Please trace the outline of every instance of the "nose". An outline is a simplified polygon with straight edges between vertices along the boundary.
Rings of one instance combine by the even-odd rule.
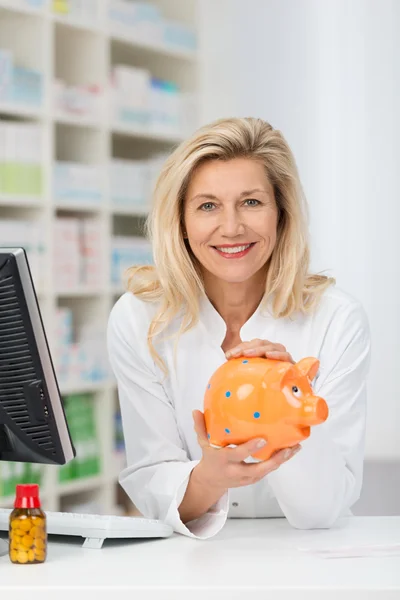
[[[325,400],[319,397],[316,403],[316,407],[315,411],[316,413],[316,417],[322,422],[323,422],[327,419],[328,415],[328,408],[327,404]]]
[[[244,233],[244,225],[242,221],[241,216],[237,209],[234,207],[228,208],[223,213],[221,218],[221,222],[220,229],[223,236],[230,237],[234,237],[240,235]]]
[[[325,400],[321,398],[317,397],[312,397],[304,403],[302,414],[303,414],[301,421],[308,425],[314,425],[319,424],[323,422],[327,419],[329,413],[328,406]]]

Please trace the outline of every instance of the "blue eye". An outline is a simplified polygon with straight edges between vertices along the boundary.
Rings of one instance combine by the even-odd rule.
[[[260,201],[256,199],[249,199],[244,202],[246,203],[250,203],[248,202],[254,203],[256,204],[251,204],[248,206],[256,206],[260,204]]]
[[[199,208],[201,209],[199,210],[203,210],[207,212],[208,212],[215,206],[214,203],[210,202],[209,202],[202,204]]]

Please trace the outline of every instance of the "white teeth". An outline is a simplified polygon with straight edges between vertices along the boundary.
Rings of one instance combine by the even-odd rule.
[[[224,253],[238,253],[243,251],[249,248],[251,244],[248,244],[248,245],[232,247],[223,247],[225,248],[220,247],[216,247],[217,250]]]

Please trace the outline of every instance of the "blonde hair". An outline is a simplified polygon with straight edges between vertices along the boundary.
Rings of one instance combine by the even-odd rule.
[[[193,327],[198,321],[200,295],[205,292],[199,264],[188,248],[183,236],[183,211],[185,195],[190,178],[197,166],[207,160],[230,160],[239,157],[260,160],[265,167],[267,176],[274,189],[278,212],[278,228],[276,245],[266,267],[266,299],[273,297],[272,310],[274,318],[288,317],[297,311],[305,313],[313,310],[326,288],[335,283],[334,278],[308,272],[310,257],[308,234],[308,206],[302,189],[294,157],[282,134],[265,121],[255,118],[231,118],[218,120],[201,128],[190,138],[178,146],[165,162],[155,186],[152,209],[146,223],[146,233],[152,244],[155,266],[133,266],[127,272],[127,288],[136,296],[147,302],[159,302],[158,310],[150,325],[147,340],[153,360],[167,373],[164,362],[154,348],[154,338],[166,330],[181,312],[182,318],[176,338],[175,350],[180,335]]]

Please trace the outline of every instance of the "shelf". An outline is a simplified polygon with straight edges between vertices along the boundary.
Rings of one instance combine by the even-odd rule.
[[[67,495],[97,488],[103,485],[105,481],[103,475],[94,475],[96,476],[84,477],[80,478],[67,482],[59,484],[59,495]]]
[[[75,203],[71,202],[58,202],[53,205],[55,210],[65,211],[72,212],[76,212],[93,213],[97,214],[101,213],[105,211],[105,205],[96,205],[92,203],[79,202]]]
[[[85,116],[73,115],[66,113],[56,112],[54,116],[54,123],[62,125],[68,125],[85,128],[94,129],[101,129],[101,124],[99,120],[92,119]]]
[[[113,125],[112,130],[112,134],[130,137],[134,137],[139,139],[148,140],[156,142],[161,142],[169,144],[176,144],[182,142],[184,138],[176,133],[176,135],[160,133],[153,132],[145,129],[141,129],[133,126],[127,123],[118,123]]]
[[[27,105],[15,105],[13,104],[0,102],[0,114],[11,116],[18,118],[24,118],[29,119],[40,120],[44,118],[44,112],[43,108],[38,108]]]
[[[4,196],[0,195],[0,207],[6,207],[26,209],[37,208],[43,208],[43,199],[34,197],[24,196]]]
[[[101,296],[105,293],[103,288],[89,288],[79,287],[77,288],[71,288],[67,290],[56,290],[55,293],[56,297],[61,298],[88,298],[92,297]]]
[[[37,282],[36,293],[48,338],[55,355],[71,312],[74,338],[88,339],[92,327],[95,335],[99,334],[99,369],[106,360],[106,323],[113,305],[127,291],[122,277],[110,272],[114,236],[144,236],[143,223],[151,208],[151,198],[143,191],[144,202],[113,204],[119,189],[110,166],[113,160],[150,161],[146,179],[135,173],[121,185],[143,186],[154,181],[157,165],[187,134],[177,121],[148,121],[147,126],[126,113],[116,111],[110,79],[113,67],[120,64],[146,70],[156,79],[175,83],[182,96],[182,117],[194,114],[198,82],[199,50],[193,52],[160,42],[161,36],[138,37],[135,29],[108,19],[109,0],[97,0],[99,11],[91,20],[52,12],[53,0],[46,0],[44,8],[34,8],[31,0],[0,0],[0,47],[11,52],[15,64],[42,75],[43,96],[24,95],[20,89],[20,105],[10,102],[4,92],[0,100],[0,117],[1,121],[36,126],[41,130],[40,142],[23,131],[20,139],[7,138],[9,162],[40,163],[42,187],[38,187],[38,169],[26,172],[32,179],[32,186],[17,189],[37,192],[37,196],[16,195],[0,192],[0,218],[18,221],[13,238],[38,249],[31,267]],[[114,457],[117,402],[117,384],[110,366],[103,381],[81,380],[82,375],[76,370],[65,371],[63,380],[57,381],[62,397],[84,394],[90,395],[101,449],[102,469],[101,474],[60,482],[58,469],[51,465],[42,479],[42,501],[54,512],[68,505],[100,504],[105,513],[112,514],[118,476],[124,465],[124,455]],[[96,261],[101,253],[101,270],[95,278],[98,262],[81,262],[81,269],[94,267],[90,277],[54,278],[61,263],[68,266],[62,251],[88,258],[96,251]],[[175,0],[163,10],[163,2],[157,2],[163,17],[197,26],[195,16],[198,0]],[[74,100],[74,86],[93,86],[100,90],[95,96]],[[72,218],[63,231],[66,248],[58,248],[55,234],[59,227],[58,218]],[[72,195],[74,189],[87,190],[88,195],[80,201]],[[0,506],[13,506],[14,496],[0,499]],[[93,169],[73,171],[74,165],[89,165]],[[132,84],[140,92],[142,81],[132,77]],[[23,105],[22,100],[41,101],[40,105]],[[81,243],[83,230],[88,236],[85,246]],[[85,219],[91,221],[84,230],[81,222]],[[80,360],[72,349],[71,361]],[[194,129],[196,125],[187,123],[187,130]],[[65,166],[56,171],[56,164]],[[77,284],[68,287],[68,280]],[[79,6],[90,0],[80,0]]]
[[[55,24],[59,24],[63,26],[79,29],[90,33],[106,35],[104,31],[100,25],[95,25],[88,21],[80,20],[70,16],[59,15],[55,13],[51,13],[50,18]]]
[[[121,216],[142,217],[146,217],[149,213],[149,209],[145,207],[141,208],[135,208],[121,207],[111,206],[111,213],[116,216]]]
[[[172,47],[162,43],[148,40],[136,39],[132,36],[132,32],[120,29],[111,22],[109,25],[109,36],[112,42],[115,42],[130,46],[136,49],[163,56],[176,59],[193,62],[197,60],[198,56],[196,52]]]
[[[97,382],[88,382],[84,381],[80,382],[71,382],[64,384],[60,383],[60,390],[62,396],[87,393],[95,393],[101,391],[108,390],[114,386],[115,386],[115,382],[108,380]]]
[[[25,3],[18,0],[0,0],[0,9],[5,9],[11,11],[33,16],[45,17],[47,14],[44,7],[39,8],[35,8],[31,6],[26,5]]]

